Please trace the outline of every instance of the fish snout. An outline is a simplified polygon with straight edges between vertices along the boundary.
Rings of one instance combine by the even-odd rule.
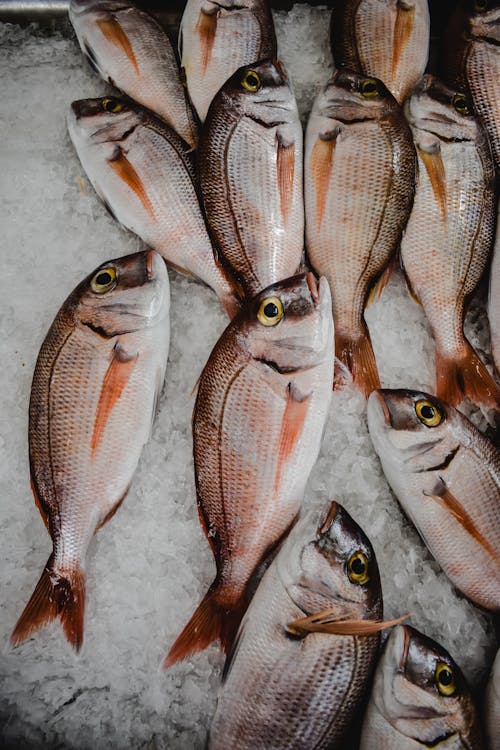
[[[393,426],[391,413],[388,402],[385,395],[387,392],[382,389],[373,390],[368,399],[367,408],[369,422],[383,423],[384,426],[391,427]]]

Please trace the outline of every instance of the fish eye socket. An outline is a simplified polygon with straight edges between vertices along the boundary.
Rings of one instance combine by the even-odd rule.
[[[261,80],[259,75],[255,71],[249,70],[244,75],[241,81],[241,85],[247,90],[252,93],[256,92],[260,89],[261,85]]]
[[[456,691],[456,685],[453,670],[448,664],[441,662],[437,664],[435,672],[435,681],[439,692],[445,696],[452,696]]]
[[[104,111],[112,113],[117,113],[121,112],[123,108],[123,104],[113,99],[109,98],[104,98],[101,103],[101,105]]]
[[[347,572],[350,582],[360,585],[363,585],[370,580],[368,560],[365,554],[360,551],[356,551],[349,559],[347,565]]]
[[[91,282],[91,290],[97,294],[102,294],[108,291],[115,286],[116,280],[116,272],[113,266],[100,270],[95,274]]]
[[[379,93],[378,84],[375,79],[365,79],[361,84],[361,92],[363,96],[368,98],[377,96]]]
[[[471,111],[466,97],[462,94],[456,94],[453,98],[452,102],[454,107],[459,114],[466,115],[470,115]]]
[[[441,423],[443,416],[441,412],[436,405],[427,400],[423,399],[416,402],[415,407],[415,411],[420,421],[425,425],[429,427],[433,427],[437,426]]]
[[[267,327],[276,325],[283,318],[284,312],[282,302],[276,297],[270,297],[263,300],[260,305],[257,315],[258,319],[263,325]]]

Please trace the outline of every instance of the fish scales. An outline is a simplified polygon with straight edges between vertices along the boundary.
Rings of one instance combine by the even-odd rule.
[[[485,726],[488,750],[499,750],[500,746],[500,649],[499,649],[492,667],[485,693],[484,700],[484,710]]]

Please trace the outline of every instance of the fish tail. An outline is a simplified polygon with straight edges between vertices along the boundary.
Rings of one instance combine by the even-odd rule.
[[[470,344],[466,340],[461,356],[449,357],[436,350],[436,366],[437,382],[436,393],[438,397],[453,406],[459,405],[467,395],[475,403],[488,405],[500,410],[500,389]]]
[[[369,333],[367,327],[363,323],[363,329],[360,334],[355,337],[351,336],[347,336],[338,331],[335,331],[335,352],[336,356],[349,370],[352,374],[354,382],[360,391],[367,397],[374,390],[380,387],[380,382],[377,367]]]
[[[170,649],[164,661],[164,668],[168,668],[177,662],[204,650],[215,640],[220,639],[222,649],[226,654],[232,643],[245,609],[246,601],[243,596],[234,606],[223,605],[218,601],[219,589],[215,587],[211,587],[187,624]]]
[[[54,558],[52,554],[46,565],[31,597],[20,617],[11,636],[11,643],[15,646],[23,642],[46,624],[58,618],[60,619],[67,639],[77,651],[81,648],[83,640],[84,604],[85,596],[85,575],[79,566],[72,570],[56,571],[54,567]]]

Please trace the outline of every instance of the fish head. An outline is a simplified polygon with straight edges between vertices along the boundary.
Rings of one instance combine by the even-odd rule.
[[[444,742],[447,738],[469,733],[470,725],[475,720],[475,712],[466,682],[461,671],[447,651],[436,642],[407,625],[398,625],[392,632],[386,644],[377,671],[372,695],[379,710],[387,721],[402,735],[433,747],[440,740]]]
[[[344,68],[338,68],[332,75],[316,99],[313,108],[313,115],[320,118],[339,120],[343,123],[348,124],[353,121],[378,120],[388,116],[399,108],[397,102],[382,81],[376,78],[365,76]]]
[[[500,42],[500,0],[469,0],[469,9],[471,13],[469,20],[470,28],[470,33],[472,37],[498,45]],[[495,85],[492,80],[491,85]]]
[[[417,145],[424,147],[437,139],[467,141],[477,141],[482,135],[470,100],[466,94],[449,88],[437,78],[431,75],[425,75],[416,86],[404,106],[405,114],[412,128],[415,132]]]
[[[461,419],[455,409],[434,396],[422,392],[403,389],[380,389],[372,392],[368,400],[367,411],[369,432],[376,451],[385,465],[392,466],[394,470],[403,474],[409,472],[423,472],[445,464],[449,457],[453,457],[458,444],[467,444],[470,440],[464,431]]]
[[[272,285],[255,296],[235,320],[234,325],[238,327],[238,337],[243,346],[254,359],[264,362],[279,372],[286,373],[309,369],[327,360],[333,361],[333,324],[330,289],[327,281],[323,276],[318,283],[312,273],[295,276]]]
[[[106,11],[107,12],[114,12],[129,9],[133,6],[131,3],[122,2],[110,0],[71,0],[69,10],[71,16],[74,17],[83,14]]]
[[[76,322],[107,338],[155,326],[168,315],[169,303],[169,290],[168,277],[164,261],[159,254],[152,250],[147,250],[104,263],[85,279],[74,291],[71,300],[74,318]]]
[[[290,85],[287,73],[282,62],[275,60],[267,59],[240,68],[230,77],[221,90],[220,94],[225,108],[233,109],[241,116],[248,117],[264,127],[281,126],[288,123],[297,123],[299,118],[296,100]]]
[[[280,573],[283,582],[291,598],[303,612],[309,615],[328,609],[338,609],[339,616],[347,616],[351,619],[379,618],[382,614],[382,599],[380,577],[373,547],[364,532],[339,503],[333,501],[319,513],[311,511],[304,516],[294,529],[293,553],[288,556],[288,567],[283,563]]]
[[[72,102],[67,122],[70,136],[77,152],[88,151],[97,146],[103,149],[107,158],[112,157],[117,144],[122,144],[138,125],[143,122],[146,116],[139,108],[123,99],[114,97],[79,100]]]

